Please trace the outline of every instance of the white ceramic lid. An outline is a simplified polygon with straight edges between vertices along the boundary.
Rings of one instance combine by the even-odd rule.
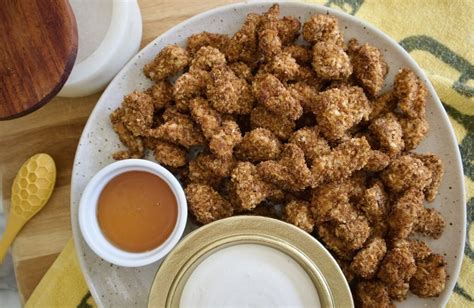
[[[78,97],[90,95],[103,89],[139,49],[142,35],[142,21],[140,11],[136,0],[103,0],[99,1],[81,0],[71,0],[70,3],[75,15],[78,29],[78,53],[75,64],[67,81],[57,96],[66,97]]]

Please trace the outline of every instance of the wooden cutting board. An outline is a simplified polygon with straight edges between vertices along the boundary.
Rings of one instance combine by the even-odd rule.
[[[58,177],[55,190],[51,199],[44,209],[29,222],[19,234],[12,248],[13,259],[21,300],[25,302],[71,236],[70,211],[69,197],[71,172],[75,151],[80,135],[90,113],[100,95],[96,94],[88,97],[71,99],[67,98],[55,98],[44,107],[24,117],[9,121],[0,121],[0,178],[2,178],[3,204],[8,205],[12,181],[17,171],[25,160],[36,153],[41,152],[49,153],[56,161]],[[142,47],[162,33],[178,23],[199,13],[223,4],[238,1],[164,0],[139,0],[143,21],[143,30]]]

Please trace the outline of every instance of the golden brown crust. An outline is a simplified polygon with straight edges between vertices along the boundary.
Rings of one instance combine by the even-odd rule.
[[[193,160],[189,164],[189,173],[188,178],[193,182],[199,183],[206,184],[210,186],[217,187],[222,179],[229,176],[234,167],[236,163],[234,159],[230,158],[225,158],[217,157],[213,155],[209,154],[200,154]]]
[[[377,275],[379,279],[388,285],[396,285],[402,282],[408,282],[415,273],[416,269],[415,261],[412,254],[410,250],[403,247],[401,248],[394,248],[388,251],[383,260]]]
[[[184,166],[187,162],[186,155],[186,151],[182,147],[163,141],[157,141],[155,145],[154,154],[155,159],[161,164],[174,168],[178,168]]]
[[[407,238],[411,233],[419,216],[423,209],[423,193],[415,188],[410,188],[404,192],[402,196],[393,204],[392,209],[388,218],[389,228],[389,234],[392,239],[398,240]]]
[[[445,222],[441,214],[437,210],[429,208],[423,208],[417,217],[417,220],[414,226],[414,231],[423,235],[431,237],[435,239],[440,238],[444,230],[445,226]]]
[[[192,60],[189,70],[191,71],[195,70],[199,70],[210,71],[213,67],[217,66],[221,66],[226,64],[226,59],[224,54],[216,48],[209,46],[204,46],[199,49]]]
[[[405,149],[410,150],[415,149],[422,141],[428,132],[429,128],[429,125],[425,117],[420,118],[400,118],[399,120],[403,133],[403,137],[405,144]]]
[[[401,192],[411,187],[415,188],[422,191],[431,184],[432,178],[432,172],[425,166],[421,160],[409,155],[404,155],[395,159],[391,163],[382,173],[381,177],[386,187],[395,192]]]
[[[236,122],[231,120],[226,120],[228,121],[223,121],[221,126],[217,132],[212,136],[209,142],[209,149],[216,155],[220,157],[231,157],[233,153],[233,148],[241,141],[242,137],[239,126]]]
[[[287,140],[290,136],[295,126],[295,122],[288,119],[288,118],[272,113],[262,106],[258,106],[251,111],[250,118],[250,122],[252,129],[261,127],[269,130],[277,136],[281,140]]]
[[[323,41],[326,42],[331,42],[339,46],[343,46],[343,39],[342,35],[339,30],[338,25],[338,21],[334,16],[322,15],[314,15],[310,17],[310,19],[303,24],[303,30],[302,32],[304,40],[312,44]]]
[[[288,222],[296,226],[309,233],[313,232],[314,225],[315,223],[311,212],[309,208],[310,204],[308,202],[300,200],[293,200],[288,203],[284,208],[283,219]]]
[[[386,286],[382,282],[375,280],[368,281],[361,281],[356,285],[355,291],[356,307],[367,308],[391,308],[395,307],[390,298]]]
[[[144,74],[149,78],[156,81],[163,80],[178,73],[188,66],[190,59],[188,52],[184,49],[176,45],[166,45],[158,54],[151,63],[146,64],[144,67]]]
[[[432,202],[436,197],[444,172],[443,166],[442,162],[440,158],[434,154],[430,153],[419,154],[413,153],[412,155],[423,162],[426,167],[431,171],[431,183],[426,187],[424,191],[425,195],[427,201]]]
[[[195,216],[198,222],[205,224],[212,222],[216,220],[232,216],[233,212],[233,209],[230,203],[221,196],[211,187],[207,185],[191,183],[185,189],[185,191],[191,213]]]
[[[376,273],[381,262],[385,255],[387,248],[385,241],[379,237],[374,237],[369,243],[365,245],[365,247],[358,251],[351,263],[351,268],[352,272],[363,278],[368,279],[372,278]]]
[[[312,53],[312,66],[318,77],[329,80],[342,80],[347,78],[353,73],[353,68],[350,59],[342,47],[330,42],[318,42],[313,46]]]
[[[423,82],[409,69],[406,68],[399,71],[395,77],[394,86],[394,94],[398,101],[398,107],[402,113],[404,115],[411,118],[420,118],[425,116],[427,90]]]
[[[446,269],[446,263],[443,257],[437,254],[433,254],[418,262],[417,263],[417,269],[410,281],[410,291],[421,297],[435,297],[440,295],[445,288],[447,276]]]
[[[316,126],[314,127],[304,127],[294,132],[289,138],[289,142],[295,144],[303,150],[307,163],[310,164],[319,156],[329,154],[331,150],[326,140],[319,135],[319,130]]]
[[[234,153],[237,159],[247,161],[258,162],[260,161],[277,159],[281,152],[281,143],[272,132],[266,129],[262,128],[257,128],[245,134],[241,142],[237,146]]]
[[[381,150],[387,154],[392,157],[397,155],[403,150],[405,146],[403,138],[402,128],[396,117],[393,113],[387,113],[382,116],[376,119],[370,124],[369,129],[371,133],[375,138],[379,145]]]
[[[194,34],[187,38],[187,45],[186,50],[193,56],[201,47],[208,46],[216,48],[224,53],[227,45],[228,46],[230,39],[227,35],[205,32]]]

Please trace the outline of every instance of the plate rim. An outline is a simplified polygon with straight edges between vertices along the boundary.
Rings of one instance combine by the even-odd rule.
[[[116,83],[130,68],[145,50],[152,48],[154,44],[164,36],[168,35],[189,24],[197,19],[204,18],[217,13],[231,9],[239,9],[243,7],[250,6],[267,5],[275,3],[313,9],[324,10],[328,13],[339,18],[347,19],[353,22],[358,23],[367,28],[367,30],[376,34],[384,39],[393,48],[399,53],[403,55],[405,60],[410,64],[419,78],[423,80],[434,102],[441,111],[441,118],[448,128],[446,132],[450,135],[449,142],[454,150],[456,160],[455,164],[456,170],[456,174],[461,180],[462,184],[460,188],[462,194],[458,196],[461,204],[461,212],[463,219],[461,238],[462,245],[457,250],[457,261],[449,281],[454,280],[449,289],[451,295],[452,293],[460,274],[464,256],[464,250],[466,238],[466,191],[461,157],[457,140],[453,127],[450,122],[446,111],[442,104],[438,95],[429,79],[423,70],[407,51],[401,47],[397,41],[381,30],[367,21],[351,15],[341,10],[335,9],[319,4],[303,2],[262,0],[232,3],[215,7],[206,11],[197,14],[175,25],[155,38],[137,52],[116,75],[107,86],[101,95],[89,116],[81,134],[75,154],[71,176],[71,188],[70,195],[71,219],[73,238],[80,267],[87,285],[93,297],[98,305],[102,306],[101,298],[98,293],[91,278],[87,273],[87,265],[82,257],[83,253],[80,243],[81,234],[78,230],[78,223],[74,217],[73,198],[73,192],[75,172],[78,167],[77,162],[79,149],[79,145],[86,136],[87,132],[92,124],[92,118],[98,111],[98,106],[112,89],[111,85]],[[442,300],[441,305],[445,307],[451,296],[447,296]]]

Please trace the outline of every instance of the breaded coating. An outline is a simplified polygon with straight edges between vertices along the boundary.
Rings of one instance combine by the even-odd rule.
[[[377,150],[373,150],[369,159],[367,163],[364,168],[364,170],[371,172],[377,172],[381,171],[387,167],[390,163],[391,159],[389,155],[388,155],[383,152]]]
[[[425,166],[421,160],[410,155],[404,155],[393,160],[389,166],[382,172],[381,177],[386,187],[395,192],[401,192],[411,187],[416,188],[422,191],[431,184],[432,178],[432,172]]]
[[[189,104],[190,113],[195,122],[200,126],[204,136],[208,140],[212,138],[219,130],[222,124],[222,118],[219,112],[212,108],[207,100],[201,97],[197,97],[199,98],[192,99]]]
[[[444,174],[443,164],[440,158],[434,154],[430,153],[419,154],[413,153],[413,156],[421,160],[427,168],[431,171],[432,177],[431,183],[426,187],[424,191],[426,200],[430,202],[434,201],[438,192],[439,187],[441,183],[442,178]]]
[[[322,185],[317,188],[313,191],[311,203],[311,210],[317,224],[321,224],[324,222],[346,222],[356,217],[357,213],[353,207],[349,202],[349,194],[347,188],[346,182],[340,183],[333,183]]]
[[[259,175],[257,171],[257,167],[251,163],[247,162],[240,162],[233,170],[231,174],[231,197],[230,199],[236,208],[242,210],[251,210],[267,198],[274,195],[280,194],[280,191],[271,184],[264,182]]]
[[[283,18],[278,20],[277,23],[278,34],[282,44],[284,46],[288,45],[294,42],[298,37],[300,33],[301,25],[300,21],[296,18],[292,16],[284,16]]]
[[[440,295],[445,288],[447,276],[446,267],[446,263],[443,257],[437,254],[433,254],[418,262],[417,263],[417,269],[410,281],[410,291],[419,296],[424,298],[429,297],[435,297]]]
[[[398,240],[407,238],[413,230],[416,222],[423,209],[423,193],[415,188],[409,188],[404,193],[393,205],[388,218],[389,228],[389,234],[392,239]]]
[[[151,136],[157,138],[182,146],[188,149],[192,146],[196,145],[203,144],[204,140],[202,133],[189,116],[182,114],[181,115],[172,117],[163,124],[149,132]]]
[[[188,66],[190,59],[188,52],[184,49],[176,45],[168,45],[161,50],[151,63],[149,63],[144,66],[144,74],[149,78],[156,81],[163,80],[174,75],[178,73]]]
[[[207,224],[216,220],[232,216],[233,212],[233,209],[230,203],[226,200],[216,191],[211,187],[207,185],[191,183],[185,188],[185,192],[190,210],[196,218],[199,223]]]
[[[312,56],[312,51],[308,47],[300,45],[289,45],[284,48],[283,51],[290,54],[292,58],[294,58],[299,65],[307,65],[311,64]]]
[[[346,132],[364,119],[368,118],[371,108],[362,88],[358,87],[348,87],[342,89],[338,88],[330,89],[320,93],[313,102],[314,105],[312,109],[315,112],[317,121],[323,135],[329,140],[336,140],[342,138]]]
[[[236,163],[234,159],[227,157],[228,158],[217,157],[213,155],[209,154],[200,154],[193,160],[189,164],[189,179],[193,182],[205,184],[215,187],[217,186],[223,178],[230,176],[231,172],[235,166]]]
[[[309,233],[313,232],[314,225],[315,223],[311,212],[309,208],[310,204],[308,202],[300,200],[295,200],[290,202],[285,206],[283,215],[283,219],[288,222],[296,226]]]
[[[230,42],[230,38],[225,34],[221,34],[205,32],[194,34],[188,37],[187,41],[187,45],[186,50],[193,56],[201,47],[208,46],[216,48],[222,52],[225,52],[226,48]]]
[[[209,142],[209,147],[211,151],[215,154],[220,157],[231,157],[233,152],[233,148],[241,141],[242,137],[239,126],[235,121],[229,120],[227,121],[223,121],[221,126],[217,133],[212,136]]]
[[[303,82],[309,85],[315,89],[315,90],[320,91],[323,87],[325,85],[325,81],[323,79],[319,78],[311,67],[305,66],[300,66],[300,68],[296,77],[296,82]]]
[[[199,49],[192,60],[189,70],[191,71],[196,70],[201,70],[210,71],[213,67],[226,64],[226,59],[224,54],[216,48],[209,46],[204,46]]]
[[[213,107],[220,112],[232,114],[248,114],[252,110],[254,99],[249,86],[245,80],[238,78],[230,68],[226,66],[217,66],[212,69],[210,82],[207,86],[207,96]]]
[[[312,53],[312,66],[318,77],[329,80],[340,80],[348,78],[353,73],[353,68],[350,59],[342,47],[330,42],[318,42],[313,46]]]
[[[342,35],[339,30],[338,25],[338,21],[335,17],[327,15],[320,14],[318,15],[314,15],[307,21],[303,24],[303,28],[302,32],[304,40],[312,44],[315,44],[319,42],[329,42],[337,45],[342,47],[343,43],[343,39]]]
[[[302,149],[305,155],[306,160],[310,165],[317,157],[328,154],[332,151],[331,150],[326,140],[320,136],[318,127],[316,126],[312,127],[304,127],[294,132],[289,138],[289,142],[295,144]]]
[[[374,237],[369,243],[365,245],[365,247],[358,251],[351,263],[351,268],[352,272],[363,278],[370,279],[374,276],[377,271],[380,264],[385,255],[387,248],[385,241],[379,237]]]
[[[173,86],[167,81],[158,81],[148,90],[153,102],[153,105],[155,109],[155,112],[168,106],[173,100]]]
[[[272,183],[285,190],[294,191],[301,191],[312,185],[312,177],[311,172],[307,166],[304,157],[304,152],[296,144],[289,143],[282,146],[282,152],[279,160],[272,160],[261,162],[258,166],[259,175],[265,180]]]
[[[405,142],[405,150],[412,150],[416,148],[422,141],[428,132],[429,128],[429,125],[425,117],[420,118],[400,118],[399,121],[402,129],[404,142]]]
[[[242,61],[251,67],[254,67],[255,64],[259,59],[257,51],[258,49],[257,32],[257,28],[260,23],[261,16],[257,14],[252,13],[248,14],[243,25],[240,30],[235,33],[227,44],[226,51],[226,55],[229,62]]]
[[[409,283],[403,280],[400,280],[386,285],[387,290],[389,295],[392,300],[398,301],[402,301],[406,299],[409,289]]]
[[[325,246],[327,248],[331,251],[335,253],[338,257],[344,260],[351,260],[354,254],[352,250],[347,246],[345,242],[344,242],[335,235],[335,229],[333,225],[329,223],[325,223],[318,225],[317,223],[315,226],[319,238]]]
[[[412,252],[412,253],[416,263],[424,259],[433,253],[430,247],[425,243],[419,240],[409,239],[405,239],[407,240],[400,240],[396,241],[393,243],[393,247],[404,247],[408,249]]]
[[[200,70],[194,70],[194,71],[185,73],[178,77],[174,85],[173,94],[178,109],[183,112],[188,111],[188,104],[190,99],[200,96],[204,95],[207,85],[210,80],[210,76],[209,72]]]
[[[392,91],[390,91],[382,94],[377,97],[373,100],[372,100],[370,104],[372,108],[371,112],[369,115],[369,121],[371,121],[386,113],[394,111],[396,106],[397,101]]]
[[[266,129],[262,128],[257,128],[245,134],[240,143],[236,147],[234,153],[236,158],[240,160],[247,161],[257,162],[267,160],[273,160],[278,158],[281,152],[281,143],[272,132]]]
[[[409,281],[416,271],[416,267],[414,258],[410,250],[406,248],[393,248],[387,252],[383,260],[379,270],[377,274],[377,277],[388,285],[395,284],[400,281],[407,282]]]
[[[392,302],[388,294],[388,292],[384,284],[377,280],[372,280],[368,281],[362,280],[357,285],[355,291],[356,307],[367,308],[394,308],[395,306]]]
[[[150,95],[136,91],[135,91],[130,94],[124,97],[122,104],[122,110],[120,120],[131,133],[135,136],[142,136],[147,135],[149,129],[150,129],[153,122],[153,114],[154,110],[153,101]]]
[[[315,185],[325,182],[340,180],[350,177],[353,172],[360,170],[366,165],[371,154],[370,146],[365,138],[354,138],[342,143],[335,148],[328,154],[320,156],[313,160],[311,171],[314,177]]]
[[[269,111],[286,117],[293,121],[301,117],[303,111],[301,106],[298,101],[294,98],[289,90],[274,76],[270,74],[265,75],[255,79],[252,86],[258,102],[265,106]]]
[[[278,30],[269,28],[262,31],[258,33],[258,45],[260,50],[267,60],[271,59],[273,57],[281,52],[282,47],[282,43],[278,35]]]
[[[376,181],[370,188],[365,189],[363,196],[359,205],[359,209],[364,213],[370,223],[374,225],[386,220],[389,213],[389,203],[388,196],[384,189],[383,185],[380,181]]]
[[[254,77],[252,73],[252,71],[248,65],[243,62],[234,62],[228,65],[229,67],[234,73],[238,78],[243,79],[250,83],[251,83]]]
[[[281,140],[287,140],[292,133],[295,126],[295,122],[290,120],[286,117],[275,114],[269,111],[265,107],[259,106],[253,109],[250,115],[250,122],[252,129],[261,127],[270,130],[276,136]]]
[[[281,52],[273,57],[269,63],[267,68],[269,72],[279,79],[280,81],[285,82],[296,79],[298,75],[300,68],[295,59],[291,55],[290,53],[285,52]]]
[[[353,75],[355,79],[372,97],[376,96],[381,89],[382,89],[385,78],[388,72],[388,66],[382,54],[379,49],[366,43],[360,46],[356,39],[351,39],[348,44],[348,54],[350,57],[353,68]]]
[[[404,68],[399,71],[395,77],[394,86],[394,94],[398,101],[398,107],[402,113],[404,115],[411,118],[420,118],[425,116],[427,90],[424,84],[410,69]]]
[[[157,161],[161,164],[174,168],[178,168],[184,166],[187,162],[185,149],[184,149],[179,146],[163,141],[158,141],[155,146],[154,152],[154,156]]]
[[[405,145],[402,137],[403,135],[401,126],[396,117],[393,113],[386,113],[386,114],[376,119],[370,124],[369,129],[371,133],[375,138],[378,142],[381,150],[387,154],[392,157],[397,155],[403,150]]]
[[[298,82],[288,85],[288,88],[292,96],[297,99],[302,107],[304,112],[308,113],[313,112],[314,102],[318,94],[318,90],[314,87],[305,82]]]
[[[423,235],[431,237],[435,239],[440,238],[444,230],[445,222],[440,212],[434,209],[428,208],[423,208],[417,217],[417,220],[414,226],[414,231]]]
[[[123,145],[128,149],[126,150],[117,152],[112,155],[113,159],[118,160],[126,159],[131,158],[143,158],[145,150],[143,142],[143,138],[138,136],[134,136],[126,127],[120,118],[123,114],[123,108],[117,108],[110,116],[113,130],[115,131]]]

